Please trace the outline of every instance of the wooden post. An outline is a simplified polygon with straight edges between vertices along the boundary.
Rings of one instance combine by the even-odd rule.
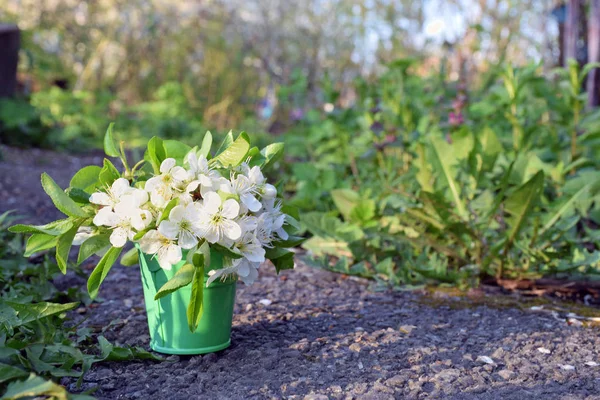
[[[15,94],[17,79],[17,67],[19,54],[20,40],[20,31],[16,25],[0,24],[0,97],[9,97]]]
[[[591,63],[596,62],[600,62],[600,0],[590,0],[590,8],[588,24],[588,61]],[[595,107],[600,105],[600,69],[594,68],[589,74],[587,78],[588,107]]]
[[[567,15],[565,27],[565,40],[564,65],[567,65],[567,60],[571,58],[577,60],[577,47],[580,31],[580,24],[582,8],[582,0],[568,0]]]

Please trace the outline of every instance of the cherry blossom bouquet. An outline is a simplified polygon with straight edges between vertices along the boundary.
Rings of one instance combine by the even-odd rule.
[[[175,265],[184,264],[180,271],[157,292],[156,299],[164,296],[192,283],[192,311],[188,313],[188,322],[192,332],[198,324],[202,311],[202,289],[216,280],[238,279],[249,285],[257,278],[259,266],[269,259],[278,271],[294,268],[293,252],[287,249],[300,243],[303,239],[292,235],[297,227],[296,211],[282,205],[277,188],[266,180],[263,169],[277,162],[282,157],[283,145],[277,142],[261,150],[251,146],[248,135],[242,132],[236,139],[229,133],[215,154],[211,157],[212,135],[208,131],[199,147],[191,147],[178,141],[152,138],[142,160],[130,168],[123,145],[115,146],[111,124],[104,139],[104,149],[108,156],[121,159],[123,172],[119,171],[109,159],[104,159],[103,166],[86,166],[74,175],[67,190],[63,190],[46,174],[42,174],[42,186],[55,205],[67,218],[40,226],[16,225],[11,228],[12,232],[31,233],[26,249],[26,256],[55,246],[57,263],[62,272],[66,273],[68,256],[72,245],[80,245],[77,262],[81,263],[93,255],[101,257],[90,276],[87,285],[90,297],[96,297],[100,286],[128,242],[133,242],[140,251],[156,260],[162,269],[169,270]],[[120,257],[123,265],[136,265],[138,251],[134,248]],[[210,262],[210,257],[218,252],[222,261],[217,269]]]

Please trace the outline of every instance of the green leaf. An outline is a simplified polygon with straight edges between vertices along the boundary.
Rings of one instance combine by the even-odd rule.
[[[89,199],[91,195],[82,189],[70,187],[66,191],[66,192],[71,199],[80,204],[89,204]]]
[[[275,242],[275,246],[277,247],[286,248],[290,248],[298,246],[303,243],[306,239],[304,237],[296,236],[289,236],[288,239]]]
[[[262,149],[260,153],[265,159],[262,165],[263,169],[276,162],[283,157],[284,149],[284,143],[274,143],[269,145]]]
[[[416,174],[416,178],[422,189],[429,192],[433,191],[433,176],[431,170],[431,166],[427,159],[427,154],[425,150],[425,146],[422,144],[417,145],[417,152],[418,156],[415,161],[415,165],[416,165],[418,169],[418,173]]]
[[[164,140],[163,144],[165,151],[165,158],[173,158],[180,163],[182,163],[187,153],[191,150],[190,146],[186,144],[176,140]]]
[[[85,217],[86,215],[79,205],[72,200],[56,183],[47,173],[43,173],[41,179],[42,186],[45,192],[49,195],[57,209],[68,216],[79,217]]]
[[[138,264],[139,264],[139,251],[135,248],[133,248],[129,250],[124,254],[123,255],[120,260],[120,264],[127,267],[134,266]]]
[[[73,240],[78,229],[78,226],[74,226],[72,229],[58,237],[56,248],[56,260],[59,268],[64,275],[67,269],[67,263],[69,255]]]
[[[458,213],[462,217],[466,217],[467,213],[466,208],[460,196],[458,185],[454,178],[453,168],[456,161],[451,148],[442,138],[431,139],[432,152],[434,156],[434,160],[436,161],[449,188]]]
[[[234,251],[233,250],[216,243],[210,245],[210,248],[226,257],[234,259],[238,259],[243,257],[243,255]]]
[[[274,265],[278,274],[281,270],[294,269],[294,253],[288,250],[280,248],[268,248],[265,257],[270,260]]]
[[[105,135],[103,144],[104,146],[104,150],[106,154],[107,155],[111,157],[120,157],[121,154],[115,145],[113,137],[113,129],[114,123],[110,123]]]
[[[192,283],[192,287],[190,300],[187,311],[188,326],[191,332],[195,332],[203,314],[203,299],[204,277],[204,265],[194,267]]]
[[[233,132],[230,130],[227,134],[218,148],[215,154],[219,154],[233,143],[234,139],[233,138]]]
[[[4,363],[0,363],[0,384],[18,378],[23,378],[29,375],[26,371]]]
[[[213,159],[218,162],[225,167],[233,167],[238,165],[245,160],[246,155],[250,148],[250,140],[248,136],[245,132],[242,132],[235,141],[222,152]]]
[[[212,146],[212,142],[213,140],[212,135],[210,131],[207,131],[203,139],[201,147],[198,153],[198,155],[203,155],[207,158],[209,158],[210,152]]]
[[[154,299],[157,300],[177,290],[190,284],[194,277],[195,269],[194,265],[190,264],[184,264],[176,273],[172,278],[163,285],[155,295]]]
[[[590,192],[594,187],[598,185],[598,181],[591,181],[586,184],[577,191],[563,204],[555,211],[551,215],[540,231],[540,235],[544,234],[549,229],[561,218],[574,212],[578,203],[579,202],[589,196]]]
[[[331,195],[335,205],[340,212],[343,216],[346,221],[350,221],[351,219],[350,215],[353,208],[359,203],[360,199],[360,195],[356,192],[352,190],[348,189],[336,189],[331,191]]]
[[[100,234],[88,238],[81,244],[78,255],[77,264],[80,264],[91,256],[100,251],[110,246],[110,234]]]
[[[13,226],[8,229],[10,232],[17,233],[40,233],[55,236],[61,235],[71,229],[73,225],[73,219],[70,218],[54,221],[45,225],[36,226],[32,225],[26,225],[18,224]]]
[[[99,183],[100,172],[103,171],[101,167],[94,165],[90,165],[92,166],[87,166],[79,170],[73,177],[70,182],[70,187],[78,188],[87,192],[91,194],[94,192]]]
[[[13,382],[9,384],[1,400],[9,400],[22,399],[39,398],[44,397],[59,400],[68,400],[69,395],[65,388],[49,380],[44,379],[31,373],[27,380]]]
[[[361,199],[357,205],[353,207],[350,213],[350,220],[364,225],[365,224],[372,221],[375,216],[375,210],[376,208],[375,201],[371,199]]]
[[[144,360],[163,361],[164,359],[138,347],[119,347],[112,344],[102,336],[98,336],[98,341],[101,353],[97,360],[98,361],[124,361],[137,359],[140,360]]]
[[[544,186],[544,173],[541,170],[528,181],[513,192],[504,202],[505,211],[511,215],[507,220],[509,227],[507,234],[508,238],[506,246],[509,247],[522,229],[525,223],[528,218],[533,207],[539,199]]]
[[[155,174],[159,174],[162,161],[167,158],[165,148],[162,139],[155,136],[150,139],[148,143],[147,149],[143,159],[149,161],[153,168]]]
[[[63,304],[44,302],[23,304],[9,301],[4,301],[4,303],[16,311],[20,323],[12,326],[15,327],[21,326],[31,322],[69,311],[79,306],[78,302],[67,303]]]
[[[114,263],[122,252],[122,248],[111,247],[99,262],[93,271],[88,279],[87,286],[88,292],[91,298],[93,299],[97,296],[99,288],[102,282],[103,282]]]
[[[104,159],[102,168],[99,174],[99,180],[101,185],[106,187],[111,185],[116,180],[121,176],[117,168],[113,165],[111,161],[107,159]]]
[[[156,223],[157,226],[163,221],[169,218],[170,213],[173,208],[178,205],[179,201],[179,197],[175,197],[167,203],[161,214],[161,217]]]
[[[27,241],[26,248],[24,254],[25,257],[29,257],[35,253],[55,247],[59,238],[55,236],[40,233],[31,235]]]

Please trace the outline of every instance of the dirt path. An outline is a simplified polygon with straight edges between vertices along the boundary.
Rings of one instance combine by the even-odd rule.
[[[500,307],[466,304],[464,300],[432,298],[418,293],[400,292],[372,292],[366,280],[352,279],[301,265],[276,277],[269,267],[262,268],[260,281],[250,287],[238,286],[231,348],[216,354],[190,357],[173,357],[162,363],[148,362],[108,363],[95,366],[86,376],[83,390],[99,387],[95,394],[100,399],[182,399],[310,398],[433,399],[600,399],[600,338],[597,329],[567,324],[563,318],[527,307]],[[66,185],[71,175],[80,165],[101,160],[93,156],[71,157],[45,152],[20,151],[9,155],[0,164],[0,210],[14,208],[46,220],[52,220],[51,204],[40,189],[39,174],[46,169],[61,185]],[[106,333],[109,340],[146,347],[149,340],[138,268],[115,267],[100,290],[102,300],[86,310],[87,326],[101,328],[112,324]],[[61,159],[67,160],[67,167],[62,168]]]

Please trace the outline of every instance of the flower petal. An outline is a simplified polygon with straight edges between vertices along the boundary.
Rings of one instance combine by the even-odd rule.
[[[177,224],[170,221],[165,220],[160,223],[158,227],[158,231],[164,236],[169,239],[173,240],[177,239],[177,236],[179,232],[179,227]]]
[[[238,216],[240,209],[239,203],[236,200],[232,199],[227,199],[223,204],[222,209],[222,213],[223,217],[230,219],[232,219]]]
[[[114,226],[118,224],[120,220],[117,214],[112,211],[109,206],[104,208],[100,209],[94,218],[93,223],[98,226]]]
[[[110,241],[113,246],[118,248],[123,247],[126,243],[128,238],[129,232],[129,230],[121,227],[117,227],[119,228],[114,229],[110,236]]]
[[[228,238],[232,240],[236,240],[240,238],[242,231],[240,226],[235,222],[231,220],[224,220],[220,223],[222,223],[223,232]]]
[[[169,220],[173,222],[178,222],[183,220],[184,218],[186,207],[181,205],[176,205],[171,211],[169,215]]]
[[[208,192],[204,196],[203,208],[206,213],[212,215],[218,212],[220,207],[222,203],[220,196],[215,192]]]
[[[255,212],[259,211],[262,207],[262,205],[255,197],[255,196],[249,193],[245,193],[240,196],[240,199],[244,205],[246,205],[250,211]]]
[[[179,238],[178,243],[181,248],[186,249],[190,249],[195,246],[198,242],[197,238],[190,232],[186,230],[181,230],[179,234]]]
[[[167,158],[161,163],[160,168],[160,172],[163,174],[165,174],[169,172],[176,164],[176,160],[173,158]]]
[[[113,205],[113,201],[112,200],[107,193],[101,192],[95,192],[90,196],[89,201],[91,203],[99,205],[109,206]]]
[[[124,178],[118,178],[118,179],[114,181],[111,187],[111,191],[112,193],[117,199],[131,191],[132,189],[128,180]]]
[[[187,171],[183,168],[178,166],[175,166],[170,172],[173,177],[174,178],[179,181],[185,181],[188,177]]]

